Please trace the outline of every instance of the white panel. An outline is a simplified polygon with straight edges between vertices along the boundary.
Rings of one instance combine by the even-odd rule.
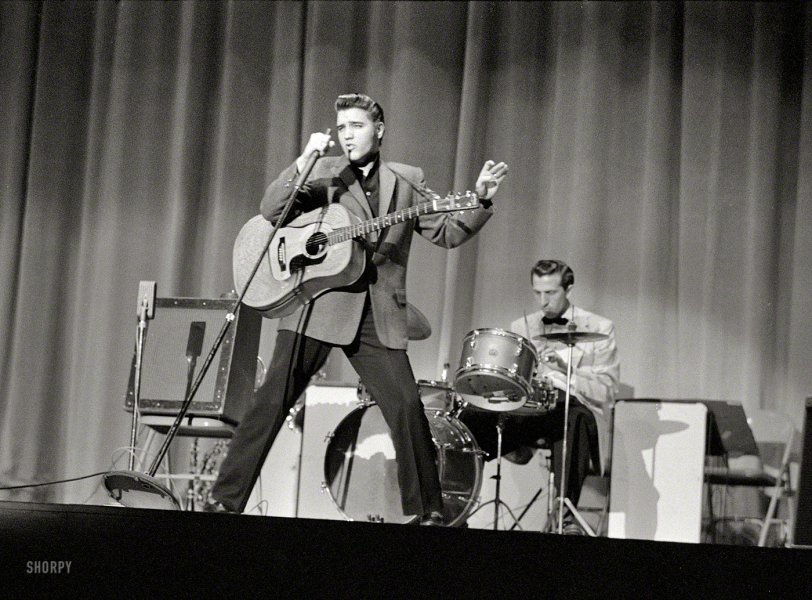
[[[292,427],[290,422],[286,422],[276,439],[265,461],[259,477],[246,506],[245,513],[282,517],[295,517],[298,498],[298,484],[302,437],[302,433],[298,428]]]
[[[613,450],[610,498],[609,537],[699,543],[701,531],[702,501],[707,415],[707,409],[702,403],[623,401],[615,406]]]
[[[305,393],[305,410],[297,517],[345,520],[333,502],[328,492],[322,488],[325,479],[324,464],[329,435],[334,431],[346,415],[359,405],[356,386],[310,386]]]

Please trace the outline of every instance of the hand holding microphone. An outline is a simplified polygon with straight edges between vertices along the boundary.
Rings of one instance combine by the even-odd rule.
[[[297,168],[300,173],[304,171],[307,162],[315,153],[317,158],[323,155],[328,149],[333,147],[335,143],[331,138],[331,129],[328,128],[324,133],[318,132],[312,133],[306,146],[302,154],[297,159]]]

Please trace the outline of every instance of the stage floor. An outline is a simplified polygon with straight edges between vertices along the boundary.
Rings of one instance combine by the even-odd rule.
[[[0,545],[4,597],[85,597],[111,594],[118,598],[152,598],[173,595],[215,597],[382,597],[521,598],[542,593],[547,597],[603,598],[610,597],[688,597],[741,594],[745,597],[809,597],[812,568],[812,551],[562,536],[538,533],[424,527],[420,526],[168,511],[98,506],[0,502]]]

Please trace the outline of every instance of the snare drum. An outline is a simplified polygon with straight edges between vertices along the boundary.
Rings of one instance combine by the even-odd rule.
[[[482,409],[497,412],[512,411],[523,406],[533,395],[532,378],[538,363],[536,350],[528,340],[514,333],[500,329],[478,329],[470,332],[464,338],[459,367],[456,373],[455,387],[462,400]]]
[[[377,404],[371,403],[359,407],[345,417],[328,437],[329,443],[326,451],[324,468],[325,480],[324,485],[338,509],[348,520],[361,521],[407,523],[418,517],[403,515],[394,446],[389,429]],[[445,521],[452,526],[465,522],[478,499],[482,477],[482,453],[467,427],[458,419],[441,410],[425,409],[437,455],[437,463],[443,499]]]
[[[417,380],[417,384],[419,396],[424,407],[449,412],[453,410],[455,405],[455,393],[449,382],[430,380]],[[357,393],[359,401],[362,405],[374,404],[374,400],[362,381],[358,382]]]
[[[533,416],[546,414],[554,409],[559,401],[563,396],[564,392],[555,387],[550,380],[544,379],[533,381],[534,392],[530,398],[521,406],[510,411],[508,416]],[[492,412],[492,409],[483,409],[475,404],[469,404],[464,397],[460,397],[454,415],[459,417],[464,410],[479,412]]]

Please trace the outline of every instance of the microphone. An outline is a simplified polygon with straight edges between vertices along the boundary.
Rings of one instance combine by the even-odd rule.
[[[154,308],[156,293],[156,281],[140,281],[139,284],[137,315],[141,322],[154,318]]]
[[[324,151],[316,149],[310,153],[296,180],[293,184],[293,190],[298,193],[317,160],[324,154]],[[331,128],[328,128],[324,134],[329,136],[331,132]],[[329,148],[332,141],[328,143],[327,149]]]
[[[205,333],[206,323],[197,321],[191,323],[189,333],[187,344],[186,353],[186,358],[196,358],[201,355]]]

